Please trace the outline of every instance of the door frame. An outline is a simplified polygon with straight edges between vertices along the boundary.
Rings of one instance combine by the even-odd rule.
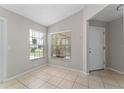
[[[3,37],[1,39],[3,40],[0,41],[1,43],[0,47],[2,51],[3,50],[0,54],[1,58],[2,57],[0,61],[1,61],[1,64],[3,68],[0,69],[2,71],[2,75],[4,75],[0,78],[2,79],[1,81],[0,79],[1,83],[7,80],[7,22],[6,18],[0,16],[0,19],[3,23],[3,27],[2,25],[3,29],[1,32],[1,33]]]
[[[89,56],[89,34],[90,30],[89,32],[90,28],[103,29],[104,31],[104,35],[103,33],[104,37],[104,70],[106,67],[106,31],[105,27],[101,27],[93,26],[88,26],[88,32],[87,37],[88,35],[87,40],[87,53],[88,57],[87,57],[88,69],[87,67],[88,71],[89,72],[90,72],[90,68],[88,67],[90,67]]]

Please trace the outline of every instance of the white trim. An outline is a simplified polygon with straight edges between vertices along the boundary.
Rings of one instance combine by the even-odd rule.
[[[87,72],[83,72],[84,75],[90,75],[90,73],[89,72],[85,73]]]
[[[80,72],[83,72],[80,70],[71,68],[63,66],[52,64],[48,64],[48,66],[57,67],[69,70]]]
[[[3,55],[2,66],[3,64],[2,75],[3,73],[2,82],[4,82],[6,80],[7,76],[7,22],[6,18],[0,16],[0,20],[4,21],[3,22],[3,32],[2,30],[3,34],[2,32],[3,38],[2,36],[3,43],[2,41],[3,45],[2,47],[1,45],[1,47],[3,51]]]
[[[31,72],[36,70],[40,68],[48,65],[48,66],[57,67],[64,68],[65,69],[74,71],[82,73],[85,75],[89,75],[89,73],[86,73],[80,70],[76,69],[74,69],[62,66],[50,64],[45,63],[45,64],[42,65],[35,68],[31,69],[27,71],[16,75],[10,78],[6,79],[6,81],[8,81],[16,78]]]
[[[105,69],[109,69],[110,70],[118,73],[124,75],[124,72],[122,72],[113,68],[109,67]]]
[[[66,32],[72,32],[72,30],[62,30],[64,31],[60,31],[56,32],[58,31],[54,32],[50,32],[49,34],[54,34]]]
[[[57,67],[65,69],[74,71],[82,73],[86,75],[89,75],[89,73],[86,73],[81,70],[72,68],[70,68],[63,66],[51,64],[48,64],[48,66]]]
[[[28,49],[30,46],[30,39],[29,41],[30,37],[30,31],[41,33],[43,34],[43,39],[42,37],[43,41],[43,57],[36,58],[32,59],[30,59],[30,52],[28,52],[28,58],[29,62],[33,62],[32,61],[46,58],[46,50],[45,46],[47,46],[46,43],[46,33],[41,31],[42,30],[37,30],[30,28],[29,28],[28,32],[28,36],[27,40],[28,44]]]
[[[71,57],[68,61],[68,59],[61,58],[57,58],[56,56],[56,58],[51,56],[51,50],[52,52],[51,45],[51,36],[54,34],[66,32],[70,32],[71,34],[71,38],[72,36],[72,30],[61,30],[63,31],[60,31],[56,32],[58,31],[53,32],[49,32],[48,34],[48,62],[51,62],[49,60],[55,60],[64,61],[71,62],[72,60],[72,46],[71,49]],[[71,46],[72,44],[72,37],[71,39]]]
[[[31,72],[36,70],[42,67],[47,66],[47,63],[45,63],[35,68],[33,68],[29,70],[22,73],[20,73],[14,76],[7,79],[5,80],[8,81],[14,79],[21,76]]]

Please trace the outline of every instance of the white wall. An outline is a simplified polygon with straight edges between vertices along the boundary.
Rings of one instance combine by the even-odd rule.
[[[123,38],[123,19],[121,18],[114,20],[110,22],[109,21],[109,26],[110,40],[110,58],[108,66],[111,68],[112,68],[119,71],[124,72],[124,46],[123,42],[124,44],[123,40],[124,36]]]
[[[29,42],[28,40],[29,31],[30,28],[38,30],[43,32],[46,33],[47,29],[47,28],[28,19],[14,13],[9,11],[2,8],[0,8],[0,16],[1,16],[7,19],[7,33],[8,43],[7,41],[8,46],[10,49],[8,50],[7,61],[7,78],[9,78],[15,76],[17,74],[22,73],[26,71],[35,67],[39,66],[47,61],[46,58],[30,61],[29,60],[28,48]],[[48,50],[45,50],[45,54],[46,52]]]
[[[71,43],[72,41],[71,46],[72,44],[71,49],[71,61],[68,61],[59,59],[55,59],[51,58],[50,47],[51,43],[50,45],[50,41],[49,43],[49,63],[57,65],[65,66],[71,68],[78,69],[82,70],[83,68],[83,64],[82,59],[83,55],[82,51],[83,47],[82,45],[83,41],[81,40],[83,40],[82,36],[83,26],[83,11],[81,11],[76,14],[61,21],[53,25],[48,28],[49,36],[49,40],[50,40],[50,33],[69,30],[73,31],[70,33],[72,34],[71,38],[71,40],[72,38]]]

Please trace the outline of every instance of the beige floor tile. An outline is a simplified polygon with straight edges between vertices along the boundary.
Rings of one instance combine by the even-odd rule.
[[[29,89],[27,87],[19,83],[16,83],[16,84],[9,86],[8,89]]]
[[[119,85],[123,90],[124,88],[124,84],[119,84]]]
[[[84,78],[88,79],[89,75],[83,74],[85,73],[80,73],[78,76],[82,78]]]
[[[29,88],[34,89],[40,88],[39,87],[46,83],[47,82],[45,82],[41,80],[37,79],[26,86]]]
[[[94,89],[103,89],[104,87],[103,82],[101,81],[89,80],[89,88]]]
[[[123,75],[117,74],[116,75],[112,75],[115,77],[116,81],[122,89],[123,87],[124,89],[124,79]]]
[[[44,84],[41,86],[40,85],[40,89],[55,89],[57,87],[48,83],[46,83]]]
[[[35,76],[39,76],[39,74],[45,73],[42,71],[38,71],[36,72],[30,72],[30,75]]]
[[[77,71],[75,71],[67,69],[61,67],[53,66],[46,66],[38,69],[27,74],[23,75],[19,77],[14,80],[11,80],[6,82],[2,84],[0,84],[0,89],[6,88],[19,89],[31,88],[33,89],[37,88],[46,89],[44,88],[50,89],[54,89],[56,88],[61,89],[61,88],[68,89],[72,89],[70,88],[77,89],[84,89],[86,88],[97,89],[101,88],[100,89],[104,88],[109,89],[116,89],[123,88],[124,90],[124,75],[120,74],[110,70],[104,70],[91,72],[90,75],[86,75]]]
[[[89,73],[91,74],[89,75],[94,76],[100,76],[100,71],[94,71]],[[101,69],[101,71],[102,71],[102,70]]]
[[[66,80],[62,80],[62,82],[56,87],[59,87],[63,89],[71,89],[74,83],[73,81]]]
[[[69,74],[64,77],[64,79],[71,80],[71,81],[75,81],[77,77],[78,76],[74,74],[74,75],[69,73]]]
[[[35,81],[36,80],[38,79],[31,76],[28,77],[24,78],[19,78],[18,81],[25,85],[27,85]]]
[[[39,73],[41,72],[45,72],[43,70],[47,69],[45,68],[41,68],[40,70],[39,68]]]
[[[120,87],[124,89],[124,80],[119,80],[117,81]]]
[[[45,73],[45,74],[39,76],[38,78],[44,81],[46,81],[50,80],[53,76]]]
[[[113,78],[112,74],[108,72],[104,72],[102,73],[101,71],[100,76],[103,78]]]
[[[40,69],[37,69],[28,73],[31,73],[29,74],[34,73],[39,73],[40,71]]]
[[[49,66],[42,66],[44,67],[40,67],[39,70],[39,71],[43,71],[45,69],[49,68]]]
[[[55,75],[60,72],[58,71],[52,71],[48,74]]]
[[[117,74],[112,74],[112,75],[116,80],[120,80],[124,81],[124,75],[119,74],[115,73]]]
[[[55,75],[58,77],[63,78],[68,74],[61,72],[60,72]]]
[[[60,72],[62,72],[68,74],[69,72],[69,70],[67,69],[63,69],[61,68]]]
[[[118,86],[118,84],[116,80],[112,78],[102,78],[102,80],[104,83],[111,84],[111,85]]]
[[[49,66],[43,66],[45,67],[41,67],[39,71],[43,71],[49,68]]]
[[[78,71],[71,71],[73,70],[69,71],[69,74],[75,75],[79,75],[81,73]]]
[[[88,89],[88,87],[78,83],[74,83],[73,88],[74,89]]]
[[[91,76],[90,74],[89,79],[90,80],[101,81],[102,81],[101,77],[97,76]]]
[[[120,87],[119,86],[115,86],[110,84],[104,83],[105,89],[120,89]]]
[[[85,86],[88,86],[88,79],[87,78],[77,77],[76,82],[81,84]]]
[[[3,83],[0,83],[0,89],[3,89],[9,87],[18,83],[17,80],[10,80]]]
[[[49,74],[42,72],[44,71],[40,72],[36,74],[30,74],[35,78],[39,78],[43,76],[47,76]]]
[[[49,83],[56,86],[62,81],[62,78],[58,77],[54,77],[52,78],[47,82]]]
[[[51,69],[45,69],[43,70],[46,74],[47,73],[51,72]]]
[[[25,74],[21,76],[16,78],[18,80],[22,80],[28,77],[33,77],[29,74]]]

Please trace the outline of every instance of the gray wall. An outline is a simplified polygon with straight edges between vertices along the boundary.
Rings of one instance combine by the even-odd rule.
[[[90,20],[89,23],[90,27],[91,26],[104,27],[107,29],[108,29],[108,23],[106,22],[95,20]]]
[[[71,61],[63,60],[59,59],[55,59],[51,58],[50,47],[50,46],[51,45],[49,41],[49,45],[49,63],[57,65],[64,66],[71,68],[78,69],[82,70],[83,68],[83,61],[82,63],[83,59],[82,61],[83,53],[82,54],[83,46],[82,47],[83,42],[82,33],[83,29],[83,11],[81,11],[76,14],[66,19],[62,20],[62,21],[57,23],[53,25],[48,28],[49,35],[49,39],[50,41],[50,33],[69,30],[73,31],[70,33],[72,34],[71,39],[72,39],[71,42],[72,42],[71,45],[72,43],[71,50]]]
[[[7,76],[8,78],[13,76],[19,73],[21,73],[28,70],[38,66],[46,62],[47,60],[47,58],[36,60],[35,60],[32,62],[31,63],[28,59],[28,34],[29,28],[33,28],[46,32],[47,30],[47,28],[23,17],[14,13],[1,8],[0,9],[0,16],[2,16],[6,18],[8,22],[8,44],[11,48],[8,52],[7,74]],[[56,64],[64,66],[71,67],[69,68],[83,69],[84,72],[87,72],[87,20],[88,20],[97,13],[107,6],[108,5],[102,4],[104,5],[86,5],[88,6],[84,8],[84,11],[82,11],[76,14],[53,25],[48,28],[49,32],[49,33],[67,30],[72,30],[72,60],[69,62],[60,60],[52,59],[50,58],[50,54],[49,56],[49,60],[51,64]],[[50,49],[50,46],[47,48]],[[50,52],[49,50],[48,52]]]
[[[109,23],[110,38],[110,58],[111,60],[109,62],[109,67],[114,68],[112,69],[118,70],[122,72],[124,72],[124,51],[123,36],[123,26],[122,28],[123,24],[123,19],[121,18],[116,20],[115,20]]]
[[[15,76],[17,74],[22,73],[28,70],[36,67],[39,66],[47,61],[46,58],[40,59],[29,61],[28,44],[29,46],[29,30],[30,28],[38,30],[43,32],[46,33],[47,29],[47,28],[28,19],[14,13],[9,11],[2,8],[0,8],[0,16],[1,16],[7,19],[7,33],[8,43],[7,43],[10,49],[8,50],[7,61],[8,59],[7,64],[7,78],[9,78]]]
[[[48,38],[49,36],[49,44],[48,42],[49,46],[48,48],[49,58],[49,63],[53,64],[58,65],[64,66],[77,69],[81,69],[84,73],[87,73],[88,72],[88,68],[87,63],[88,65],[87,58],[87,30],[88,32],[87,25],[88,27],[87,22],[90,18],[91,18],[96,14],[109,5],[105,4],[98,5],[100,4],[95,4],[93,5],[86,5],[84,9],[78,13],[57,23],[53,25],[48,28],[49,33]],[[70,62],[69,62],[65,60],[55,59],[51,59],[50,46],[50,33],[54,32],[63,31],[65,30],[72,30],[72,58]]]

